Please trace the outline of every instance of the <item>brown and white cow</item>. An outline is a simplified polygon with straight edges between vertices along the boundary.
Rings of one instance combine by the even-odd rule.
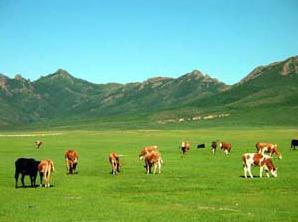
[[[50,187],[50,181],[51,173],[54,172],[54,164],[52,160],[41,160],[38,166],[38,170],[40,175],[40,186],[42,186],[44,184],[45,187]]]
[[[221,151],[222,149],[227,156],[231,151],[232,147],[233,146],[229,143],[225,142],[221,142],[220,141],[219,146],[221,149]]]
[[[119,157],[121,156],[114,152],[110,154],[109,157],[109,161],[112,167],[112,172],[110,172],[114,175],[116,175],[117,171],[119,174],[120,170],[120,160]]]
[[[251,170],[252,166],[256,166],[260,167],[260,171],[259,174],[261,178],[263,174],[264,169],[268,178],[270,176],[268,172],[269,172],[275,177],[277,177],[277,169],[273,164],[272,159],[270,156],[261,154],[259,153],[246,153],[242,155],[243,165],[244,173],[244,177],[247,178],[247,173],[249,173],[249,175],[252,179],[253,177]]]
[[[154,170],[153,173],[156,174],[158,167],[158,173],[161,173],[161,164],[163,164],[163,159],[162,161],[161,154],[157,151],[153,151],[146,154],[145,153],[144,160],[145,164],[146,172],[148,175],[151,171],[151,167],[154,166]]]
[[[183,141],[181,144],[181,148],[182,154],[183,155],[190,150],[190,143],[188,142]]]
[[[65,160],[67,171],[68,174],[72,174],[77,173],[76,171],[76,167],[78,163],[78,153],[74,150],[70,149],[66,151],[65,156]]]
[[[144,156],[148,153],[152,152],[153,151],[158,151],[158,147],[155,145],[153,146],[147,146],[142,148],[139,155],[140,160],[144,159]]]
[[[280,159],[282,159],[282,156],[280,152],[279,153],[277,146],[278,148],[277,144],[267,143],[263,143],[259,142],[257,143],[256,144],[256,148],[258,153],[265,154],[269,154],[271,156],[274,154],[275,155]]]
[[[43,142],[39,140],[38,140],[36,141],[35,142],[36,148],[38,149],[42,146]]]

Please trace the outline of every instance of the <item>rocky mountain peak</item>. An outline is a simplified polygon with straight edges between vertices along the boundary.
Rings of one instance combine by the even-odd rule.
[[[52,77],[58,77],[56,76],[67,78],[73,78],[70,73],[69,74],[66,70],[62,69],[58,69],[55,73],[52,74]]]
[[[294,56],[296,57],[291,57],[287,60],[284,62],[281,73],[283,75],[287,75],[291,73],[296,73],[297,75],[298,71],[298,56]]]
[[[264,73],[271,70],[276,68],[280,74],[280,75],[285,76],[292,73],[298,73],[298,56],[293,56],[295,57],[291,57],[283,61],[279,62],[275,62],[268,65],[262,66],[260,66],[256,68],[238,83],[241,84],[247,82],[256,78],[260,76]]]

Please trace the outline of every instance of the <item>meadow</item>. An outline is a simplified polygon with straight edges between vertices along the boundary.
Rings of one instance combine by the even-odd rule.
[[[298,137],[298,129],[272,128],[209,128],[211,129],[163,130],[133,130],[79,131],[71,130],[67,131],[27,132],[0,132],[0,153],[1,157],[0,166],[0,222],[13,221],[23,222],[88,221],[205,221],[297,221],[298,215],[298,178],[297,169],[298,151],[290,150],[290,139]],[[55,171],[52,178],[50,188],[15,188],[14,173],[14,161],[20,157],[32,157],[38,159],[52,159],[55,164]],[[244,179],[241,156],[242,153],[255,151],[255,145],[257,141],[277,143],[283,155],[282,161],[274,158],[274,162],[278,169],[278,178],[258,178],[258,169],[253,168],[254,179]],[[143,162],[138,159],[139,150],[146,145],[158,145],[164,161],[161,174],[153,175],[146,175]],[[67,175],[64,160],[64,154],[67,148],[77,149],[79,154],[78,175]],[[111,169],[108,160],[108,153],[115,151],[121,154],[122,171],[117,177],[110,174]],[[233,147],[230,155],[227,156],[219,150],[213,156],[210,147],[210,142],[216,139],[231,142]],[[182,158],[178,147],[183,139],[191,142],[191,150]],[[34,141],[39,139],[45,142],[40,151],[35,148]],[[195,145],[199,143],[206,143],[207,147],[203,149],[197,149]],[[26,184],[29,185],[29,180],[26,176]]]

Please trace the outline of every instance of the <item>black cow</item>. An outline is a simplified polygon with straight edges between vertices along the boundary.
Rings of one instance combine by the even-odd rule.
[[[293,139],[291,142],[291,148],[297,149],[296,148],[297,145],[298,147],[298,140],[297,139]]]
[[[205,144],[199,144],[198,143],[197,148],[205,148]]]
[[[214,155],[217,147],[217,141],[212,141],[211,146],[211,148]]]
[[[25,175],[30,175],[31,187],[35,187],[36,185],[36,178],[38,170],[38,165],[41,162],[31,158],[20,158],[15,161],[15,179],[16,181],[15,186],[17,189],[18,185],[18,180],[19,174],[22,174],[21,180],[23,188],[24,187],[25,187],[24,179]]]

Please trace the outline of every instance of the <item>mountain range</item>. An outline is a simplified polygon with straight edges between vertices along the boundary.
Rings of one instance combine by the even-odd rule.
[[[281,124],[292,125],[297,124],[298,98],[298,55],[285,60],[256,68],[239,82],[233,85],[228,85],[197,70],[188,73],[177,78],[159,77],[151,78],[145,81],[125,84],[112,83],[104,84],[96,84],[76,78],[63,69],[59,69],[55,73],[44,76],[35,81],[28,80],[19,75],[12,79],[0,73],[0,128],[5,129],[23,126],[66,124],[74,124],[78,122],[88,123],[111,121],[116,122],[136,122],[142,120],[156,124],[171,122],[180,122],[188,120],[205,120],[225,116],[224,120],[212,120],[213,123],[230,122],[234,124],[250,124],[255,125],[268,124],[277,125]]]

